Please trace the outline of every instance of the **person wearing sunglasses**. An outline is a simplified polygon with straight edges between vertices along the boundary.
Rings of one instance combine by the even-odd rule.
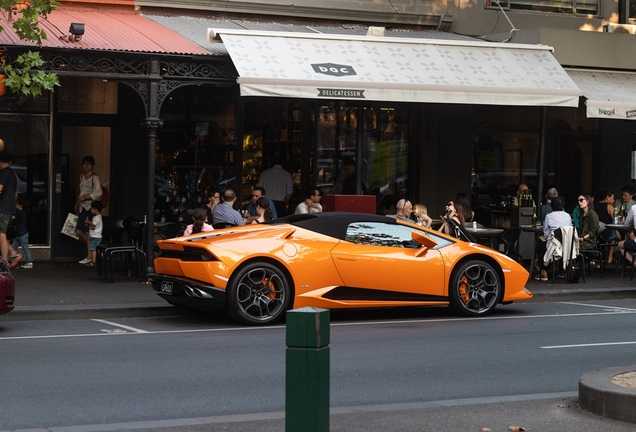
[[[400,199],[396,205],[396,215],[386,215],[389,217],[413,222],[411,217],[413,210],[413,205],[409,200],[405,199]]]
[[[445,214],[440,216],[442,223],[438,231],[448,235],[455,236],[456,234],[449,223],[449,219],[451,219],[457,224],[462,227],[465,227],[464,210],[463,206],[459,203],[455,203],[454,201],[449,201],[446,205],[446,209]]]
[[[580,249],[589,250],[596,248],[596,241],[599,228],[599,218],[593,207],[593,201],[590,194],[583,194],[578,196],[578,206],[580,210],[580,236],[579,234]]]

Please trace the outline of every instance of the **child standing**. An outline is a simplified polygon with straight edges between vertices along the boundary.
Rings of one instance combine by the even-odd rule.
[[[101,213],[103,207],[100,201],[92,201],[90,209],[92,216],[91,220],[86,219],[84,222],[89,228],[89,235],[90,239],[89,246],[89,254],[92,260],[85,265],[89,266],[96,266],[96,249],[102,240],[103,225]]]
[[[22,266],[22,268],[29,269],[33,268],[32,257],[28,244],[29,234],[27,228],[27,214],[28,202],[22,198],[17,198],[15,205],[16,211],[14,217],[14,224],[16,232],[15,236],[13,240],[12,248],[17,250],[18,246],[22,247],[26,261]]]

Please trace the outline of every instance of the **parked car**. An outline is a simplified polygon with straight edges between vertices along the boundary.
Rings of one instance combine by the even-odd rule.
[[[0,315],[10,312],[14,309],[15,291],[15,281],[12,275],[8,263],[2,258],[0,258]]]
[[[154,260],[156,274],[150,277],[154,291],[169,303],[204,310],[216,311],[226,308],[232,318],[246,324],[269,324],[281,318],[287,309],[311,306],[332,309],[440,305],[450,305],[453,310],[466,316],[483,316],[492,312],[497,304],[529,299],[533,296],[525,287],[529,274],[522,266],[508,257],[487,247],[458,240],[407,222],[379,215],[336,212],[291,215],[268,223],[226,228],[179,238],[158,241],[160,255]]]
[[[11,167],[16,174],[18,181],[17,190],[19,197],[27,193],[27,188],[28,176],[27,167],[21,166],[12,165]],[[34,175],[32,184],[33,190],[34,195],[42,194],[46,194],[46,183],[41,180]]]

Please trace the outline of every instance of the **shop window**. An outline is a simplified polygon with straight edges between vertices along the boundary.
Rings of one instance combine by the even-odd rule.
[[[65,113],[104,114],[117,114],[118,86],[117,82],[111,82],[99,79],[86,78],[78,79],[73,79],[60,77],[61,86],[56,90],[58,93],[58,112]]]
[[[12,167],[18,179],[18,197],[25,199],[28,212],[27,226],[29,230],[29,240],[30,244],[44,245],[48,243],[48,192],[49,118],[49,114],[0,113],[0,149],[7,152],[14,158]],[[27,103],[33,105],[33,101]]]
[[[156,142],[155,205],[155,222],[189,222],[195,208],[202,206],[211,192],[232,188],[238,193],[240,182],[236,169],[238,150],[234,129],[236,96],[214,87],[185,87],[170,94],[163,104],[161,116],[164,120],[164,126],[159,130]]]
[[[246,206],[249,202],[253,188],[258,182],[260,173],[277,162],[286,170],[291,173],[294,181],[294,197],[290,209],[301,200],[301,157],[302,137],[301,133],[302,115],[301,102],[292,100],[269,98],[246,99],[244,113],[244,129],[242,149],[242,188],[241,193],[242,205]]]
[[[387,106],[380,104],[362,106],[354,105],[344,102],[333,102],[319,104],[315,116],[317,120],[316,135],[317,143],[315,161],[316,184],[323,194],[371,194],[376,196],[376,210],[380,213],[392,213],[397,200],[408,196],[409,140],[409,109],[403,106]],[[355,182],[346,182],[342,179],[352,176],[345,165],[352,160],[356,161],[361,158],[359,179],[356,173]]]
[[[561,0],[557,1],[547,0],[500,0],[498,4],[497,0],[486,0],[486,7],[499,9],[499,4],[505,10],[522,10],[544,12],[548,12],[583,15],[591,15],[598,16],[599,12],[599,0]]]
[[[409,196],[408,182],[409,164],[409,146],[410,114],[408,108],[401,106],[391,107],[379,105],[364,108],[364,132],[361,152],[363,164],[362,169],[363,183],[369,187],[368,192],[376,196],[378,212],[382,214],[394,213],[395,205],[400,198],[414,198]]]

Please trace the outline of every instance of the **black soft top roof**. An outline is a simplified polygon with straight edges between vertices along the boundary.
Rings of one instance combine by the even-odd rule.
[[[397,224],[396,219],[390,217],[378,215],[361,213],[341,212],[321,212],[319,213],[311,213],[287,216],[270,222],[272,224],[286,223],[342,240],[345,239],[347,228],[351,223],[358,222],[378,222],[388,224]]]

